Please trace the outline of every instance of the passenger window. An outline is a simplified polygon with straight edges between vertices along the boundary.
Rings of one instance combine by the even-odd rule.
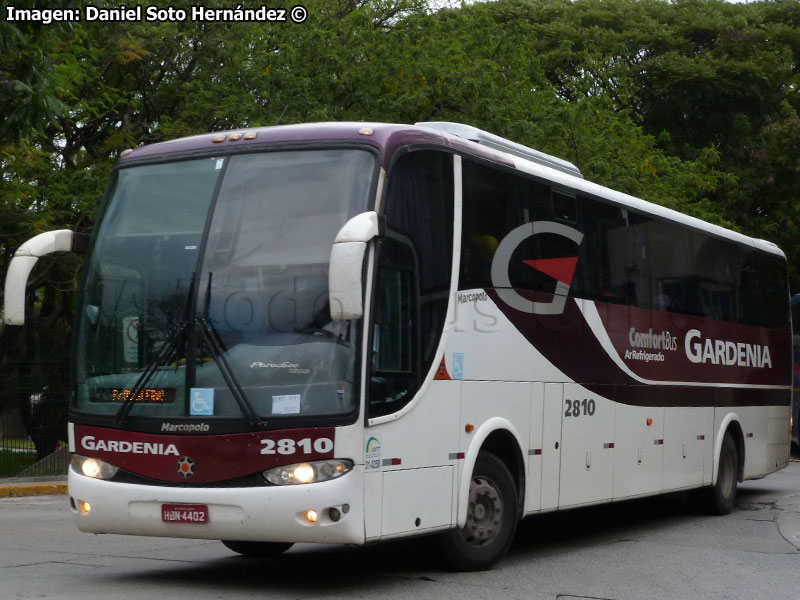
[[[697,293],[699,284],[691,268],[691,254],[692,242],[689,230],[664,221],[651,220],[647,225],[647,252],[653,293],[652,306],[654,310],[687,314],[698,314],[700,303]]]
[[[586,235],[585,241],[578,245],[571,239],[558,232],[541,232],[523,238],[505,259],[511,288],[542,295],[541,301],[556,293],[558,281],[551,271],[539,269],[536,261],[574,260],[574,270],[569,275],[569,295],[590,299],[597,295],[597,285],[593,265],[595,250],[595,240],[590,227],[594,209],[587,199],[568,192],[552,190],[550,186],[527,176],[498,170],[464,158],[463,165],[463,217],[461,259],[459,289],[495,288],[491,273],[496,250],[509,233],[522,226],[536,222],[546,222],[568,227]]]
[[[577,197],[573,194],[564,193],[552,190],[552,213],[554,218],[559,221],[571,224],[577,223],[578,217]]]
[[[598,204],[597,225],[598,229],[599,283],[599,297],[602,301],[650,308],[650,283],[648,271],[646,245],[646,219],[619,207],[608,205]]]

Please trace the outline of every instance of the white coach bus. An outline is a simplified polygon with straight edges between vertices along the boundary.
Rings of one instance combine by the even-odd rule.
[[[77,526],[85,532],[218,539],[237,552],[262,556],[283,552],[295,542],[361,543],[434,533],[450,563],[457,569],[486,569],[502,557],[525,515],[697,488],[713,512],[728,513],[734,505],[737,482],[763,476],[788,464],[792,371],[792,343],[785,255],[776,247],[585,181],[576,166],[468,126],[449,123],[402,125],[342,123],[274,127],[204,135],[138,148],[119,158],[88,252],[77,312],[69,422],[69,492]],[[64,230],[35,237],[18,250],[7,278],[5,319],[13,324],[24,320],[26,278],[39,255],[75,249],[77,236]]]

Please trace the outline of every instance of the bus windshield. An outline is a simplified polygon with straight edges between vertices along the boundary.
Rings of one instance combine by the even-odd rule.
[[[80,298],[73,410],[116,419],[218,417],[260,419],[350,414],[357,405],[354,378],[357,350],[356,322],[331,322],[328,303],[328,260],[336,233],[349,218],[366,210],[376,160],[370,152],[356,149],[305,149],[224,156],[136,166],[117,171],[99,228]]]

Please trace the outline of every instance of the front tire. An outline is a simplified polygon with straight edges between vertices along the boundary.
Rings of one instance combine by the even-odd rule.
[[[512,543],[519,518],[519,506],[515,482],[506,465],[495,455],[488,453],[479,453],[473,472],[470,485],[466,524],[464,528],[450,530],[440,535],[441,548],[445,559],[452,568],[461,571],[471,571],[488,569],[503,557]]]
[[[226,547],[235,552],[248,557],[266,558],[278,556],[289,549],[294,544],[290,543],[264,542],[235,541],[221,540]]]

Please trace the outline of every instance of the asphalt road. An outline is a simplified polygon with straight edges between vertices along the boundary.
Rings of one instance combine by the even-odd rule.
[[[82,534],[74,528],[64,495],[0,499],[0,599],[37,598],[78,599],[139,598],[151,600],[237,598],[413,599],[434,597],[438,600],[484,598],[498,599],[565,600],[595,598],[622,600],[665,599],[742,599],[797,600],[800,596],[800,463],[794,462],[786,469],[767,478],[740,486],[738,508],[728,517],[702,516],[676,498],[650,499],[529,518],[522,523],[515,544],[503,562],[488,573],[450,573],[438,563],[434,544],[427,539],[357,548],[299,545],[278,560],[257,561],[237,556],[217,542]]]

